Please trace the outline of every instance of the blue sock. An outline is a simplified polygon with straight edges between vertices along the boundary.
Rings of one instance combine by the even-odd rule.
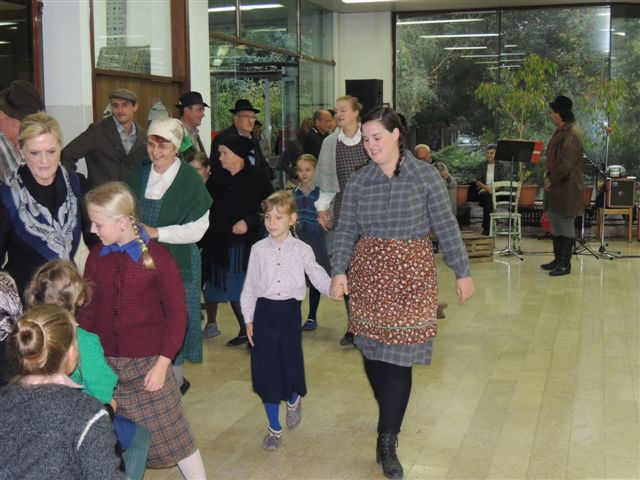
[[[294,392],[291,395],[289,400],[288,401],[289,405],[294,405],[298,399],[300,395]]]
[[[278,431],[282,430],[282,427],[279,421],[279,403],[263,403],[269,421],[269,425],[273,430]]]

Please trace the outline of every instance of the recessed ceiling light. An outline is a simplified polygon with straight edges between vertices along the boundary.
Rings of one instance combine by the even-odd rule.
[[[281,4],[252,4],[247,5],[241,5],[240,10],[242,11],[246,11],[262,9],[267,9],[282,8],[285,6]],[[231,12],[236,10],[236,6],[228,6],[224,7],[214,7],[208,8],[208,12],[212,13]]]

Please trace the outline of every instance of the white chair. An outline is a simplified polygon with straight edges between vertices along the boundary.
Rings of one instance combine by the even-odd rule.
[[[490,214],[490,231],[489,235],[495,238],[496,235],[510,235],[515,239],[514,246],[519,252],[522,233],[521,232],[521,215],[517,209],[519,201],[521,186],[520,182],[498,181],[492,184],[492,195],[493,213]],[[509,218],[512,223],[509,225]]]

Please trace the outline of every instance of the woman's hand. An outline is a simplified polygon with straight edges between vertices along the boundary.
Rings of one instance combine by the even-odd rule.
[[[349,294],[348,284],[346,275],[342,274],[333,276],[331,283],[330,288],[331,297],[336,300],[341,299],[345,295]]]
[[[233,225],[232,229],[232,233],[238,235],[246,234],[248,230],[248,226],[246,222],[243,220],[239,221]]]
[[[115,413],[117,410],[118,405],[116,400],[114,399],[116,398],[112,398],[112,400],[110,402],[111,408],[112,408]]]
[[[543,182],[543,186],[544,190],[549,191],[551,188],[551,182],[549,178],[547,177],[545,177]]]
[[[171,364],[171,360],[168,358],[163,356],[159,356],[156,362],[146,375],[144,381],[144,391],[153,392],[160,390],[164,385],[167,369]]]
[[[456,280],[456,290],[460,304],[462,304],[472,297],[475,292],[475,286],[472,277],[464,277]]]
[[[318,222],[325,231],[328,231],[329,227],[329,219],[327,211],[323,211],[318,211],[317,216],[317,218]]]
[[[253,340],[253,322],[250,322],[245,324],[246,328],[246,331],[248,339],[249,342],[252,347],[255,346]]]
[[[159,235],[158,233],[158,229],[147,225],[143,223],[143,226],[145,230],[151,239],[158,239]]]

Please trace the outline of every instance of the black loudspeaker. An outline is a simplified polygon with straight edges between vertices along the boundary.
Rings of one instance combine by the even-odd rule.
[[[636,177],[626,177],[622,178],[607,178],[606,199],[606,208],[618,208],[631,207],[635,206],[636,200]]]
[[[363,106],[362,115],[366,113],[373,108],[383,104],[383,81],[376,79],[368,79],[366,80],[345,80],[346,88],[346,94],[352,96],[356,97]]]

